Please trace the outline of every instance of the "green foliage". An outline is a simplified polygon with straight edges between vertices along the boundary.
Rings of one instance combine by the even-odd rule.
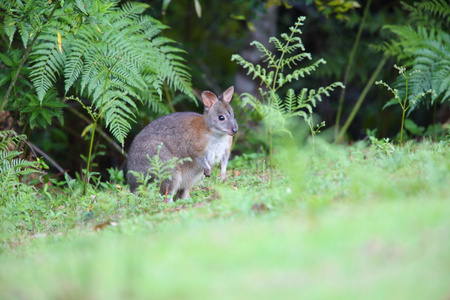
[[[39,173],[38,166],[35,162],[31,162],[21,158],[18,158],[22,152],[16,150],[23,141],[25,141],[26,137],[25,135],[16,135],[15,131],[9,130],[4,131],[0,131],[0,171],[2,182],[5,184],[9,179],[16,183],[19,181],[19,177],[35,173]],[[8,195],[7,189],[3,189],[4,192],[3,195],[6,196]]]
[[[168,160],[163,161],[160,157],[160,153],[163,143],[158,146],[157,154],[152,157],[146,156],[149,161],[150,167],[147,174],[143,174],[139,172],[130,171],[135,177],[136,175],[137,181],[141,184],[138,189],[138,193],[145,194],[149,182],[153,182],[153,187],[151,188],[151,192],[153,195],[154,202],[156,202],[160,192],[163,182],[171,179],[173,170],[177,165],[182,164],[187,161],[191,161],[190,157],[179,159],[181,158],[173,157]]]
[[[358,8],[360,8],[360,4],[356,1],[346,0],[334,1],[336,0],[314,0],[318,10],[328,17],[331,14],[335,14],[337,19],[342,20],[342,19],[349,20],[349,18],[344,14],[349,11]]]
[[[374,136],[376,135],[372,134],[368,129],[368,136],[372,146],[376,148],[377,150],[382,152],[385,156],[390,156],[394,154],[396,150],[395,146],[392,144],[390,139],[388,138],[379,139]],[[376,132],[377,131],[375,130],[374,134]]]
[[[433,89],[436,93],[431,95],[430,100],[425,103],[432,106],[435,102],[446,102],[450,101],[450,34],[448,33],[450,16],[450,3],[442,0],[434,0],[421,3],[416,3],[412,6],[406,5],[406,8],[411,11],[411,17],[413,18],[415,26],[409,25],[385,25],[383,28],[396,35],[396,39],[392,39],[376,48],[396,57],[407,67],[421,71],[417,75],[412,78],[409,83],[409,87],[411,91],[411,95],[409,100],[415,103],[411,106],[411,110],[415,109],[419,103],[413,99],[414,95]],[[404,82],[400,74],[398,82]]]
[[[20,158],[21,152],[15,149],[27,138],[23,135],[17,135],[11,130],[6,131],[0,131],[0,190],[2,191],[0,194],[0,230],[7,232],[14,230],[16,226],[25,220],[29,221],[32,217],[29,211],[34,208],[36,194],[36,190],[20,180],[30,174],[40,174],[39,163]]]
[[[414,95],[412,90],[410,92],[409,83],[415,74],[420,73],[420,70],[416,70],[406,74],[406,68],[400,66],[394,65],[394,67],[398,70],[400,75],[404,78],[405,85],[402,94],[399,90],[391,88],[388,84],[380,80],[374,83],[376,84],[380,84],[386,87],[394,96],[394,98],[386,103],[384,107],[390,106],[398,103],[401,107],[402,111],[402,116],[400,134],[400,145],[402,145],[403,139],[403,132],[405,120],[406,113],[418,102],[424,97],[428,94],[435,95],[435,91],[430,89],[424,92],[422,91]]]
[[[9,49],[3,53],[0,53],[0,59],[3,63],[4,67],[0,68],[0,91],[3,91],[7,83],[11,82],[20,64],[23,54],[24,56],[24,51],[20,49]],[[18,77],[18,85],[24,88],[31,87],[31,83],[23,77]],[[32,71],[28,68],[24,68],[22,71],[22,75],[27,75]]]
[[[35,94],[26,93],[24,98],[17,100],[15,104],[17,105],[21,113],[21,120],[25,123],[27,122],[31,129],[38,127],[46,128],[47,125],[51,125],[52,121],[52,118],[57,118],[61,125],[64,121],[62,108],[66,107],[66,104],[56,100],[56,93],[53,89],[44,95],[44,99],[40,100],[38,98]]]
[[[165,26],[155,19],[143,14],[148,5],[142,3],[128,2],[118,9],[116,1],[84,0],[86,1],[64,2],[57,1],[49,2],[28,0],[24,2],[0,3],[6,12],[5,31],[9,39],[13,41],[16,30],[21,34],[24,47],[31,48],[30,57],[31,79],[41,104],[48,92],[60,78],[64,80],[64,89],[66,94],[73,94],[91,102],[95,110],[102,108],[106,125],[114,137],[123,145],[124,139],[129,131],[136,111],[136,102],[148,103],[155,111],[164,110],[161,100],[164,82],[171,88],[182,92],[194,98],[190,89],[190,76],[181,56],[184,52],[173,45],[172,40],[159,36]],[[33,43],[27,37],[34,36]]]
[[[312,60],[311,54],[306,52],[300,36],[302,32],[300,28],[304,23],[305,17],[299,17],[296,23],[290,29],[290,35],[285,33],[281,34],[281,39],[274,37],[269,38],[269,42],[273,44],[278,53],[273,53],[261,43],[256,41],[250,43],[258,48],[267,66],[255,65],[247,61],[238,54],[232,55],[232,60],[235,61],[244,68],[248,70],[247,74],[252,76],[252,80],[257,78],[261,81],[260,96],[260,100],[255,96],[247,93],[242,95],[244,105],[250,104],[254,109],[260,113],[266,125],[269,136],[270,158],[270,166],[273,170],[272,151],[272,138],[273,134],[280,132],[290,133],[286,126],[286,121],[291,118],[300,116],[304,119],[310,128],[311,134],[314,136],[317,131],[313,120],[313,109],[316,105],[317,101],[322,101],[322,96],[327,95],[337,87],[344,87],[342,83],[338,82],[333,83],[326,87],[321,87],[317,90],[304,88],[297,95],[294,89],[288,89],[284,101],[279,94],[279,90],[287,84],[305,77],[315,71],[322,64],[326,64],[325,60],[320,59],[305,67],[297,66],[305,60]]]
[[[5,9],[5,32],[12,44],[17,30],[22,37],[23,46],[26,50],[20,63],[3,54],[0,58],[12,69],[11,82],[2,103],[2,109],[7,102],[9,94],[15,85],[22,67],[29,64],[29,76],[35,91],[19,93],[12,105],[7,105],[8,109],[18,109],[21,114],[21,121],[27,121],[31,129],[38,125],[44,127],[51,123],[53,116],[63,121],[61,108],[65,106],[58,97],[54,89],[58,82],[64,81],[64,96],[72,95],[66,99],[77,99],[88,112],[94,123],[89,125],[84,131],[92,130],[85,180],[85,193],[90,174],[91,159],[96,126],[104,124],[123,147],[127,135],[135,118],[138,103],[146,103],[154,110],[160,112],[167,109],[161,102],[163,90],[168,88],[180,91],[194,99],[191,89],[190,77],[183,58],[184,51],[174,46],[172,40],[160,36],[161,31],[167,27],[143,12],[150,6],[142,3],[126,2],[119,9],[117,1],[86,0],[82,1],[53,1],[48,2],[29,0],[27,1],[0,2],[0,8]]]

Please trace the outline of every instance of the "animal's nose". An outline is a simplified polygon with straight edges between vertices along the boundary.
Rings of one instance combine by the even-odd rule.
[[[238,128],[237,127],[233,127],[235,128],[232,128],[232,133],[235,134],[238,132]]]

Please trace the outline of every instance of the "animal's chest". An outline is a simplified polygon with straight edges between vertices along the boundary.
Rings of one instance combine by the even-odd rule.
[[[223,136],[225,137],[217,138],[212,138],[209,143],[206,150],[206,158],[209,164],[209,165],[213,166],[217,160],[220,160],[223,156],[227,155],[229,146],[229,136]]]

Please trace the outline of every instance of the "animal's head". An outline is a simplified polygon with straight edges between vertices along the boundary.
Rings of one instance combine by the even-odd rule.
[[[213,93],[209,91],[204,91],[201,96],[203,102],[205,106],[205,113],[206,123],[214,134],[219,134],[223,135],[226,134],[233,136],[237,133],[238,129],[238,125],[236,119],[233,108],[231,107],[230,102],[232,99],[234,92],[234,87],[232,86],[223,93],[223,94],[218,97]]]

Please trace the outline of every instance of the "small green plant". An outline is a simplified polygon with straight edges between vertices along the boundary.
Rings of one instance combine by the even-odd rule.
[[[428,94],[435,94],[434,90],[429,90],[424,92],[420,92],[415,95],[409,95],[408,80],[415,74],[420,72],[420,70],[415,70],[407,74],[405,68],[401,66],[393,65],[398,70],[400,75],[404,78],[405,85],[403,90],[399,91],[398,89],[392,88],[386,83],[381,80],[374,83],[378,85],[380,84],[386,87],[394,96],[394,98],[387,102],[383,108],[385,108],[392,105],[399,104],[402,110],[402,115],[400,133],[400,146],[402,146],[403,138],[403,132],[405,121],[405,117],[410,108],[416,104],[421,98]]]
[[[112,168],[108,168],[107,170],[110,176],[108,183],[112,185],[122,185],[126,182],[125,181],[124,171],[119,169],[116,167],[110,167]]]
[[[6,131],[0,131],[0,220],[1,230],[8,231],[13,230],[18,226],[24,225],[30,230],[34,221],[32,218],[33,211],[38,207],[35,197],[36,191],[33,187],[21,181],[21,179],[26,176],[32,174],[41,174],[40,165],[39,161],[29,161],[20,157],[22,152],[17,150],[20,144],[26,139],[26,135],[17,135],[11,129]]]
[[[98,112],[95,111],[95,108],[86,106],[79,98],[75,97],[69,97],[68,99],[78,101],[82,106],[88,113],[92,119],[93,123],[87,126],[84,131],[85,132],[92,130],[91,134],[88,154],[86,172],[84,182],[83,194],[87,193],[86,192],[87,185],[89,181],[91,164],[92,160],[92,155],[95,132],[99,121],[103,116],[103,115],[106,110],[104,109],[103,100],[100,106]],[[114,104],[114,101],[108,103],[110,105]]]
[[[392,144],[390,139],[389,138],[377,139],[375,136],[369,135],[369,137],[371,144],[375,146],[375,148],[379,150],[385,154],[385,155],[390,156],[395,152],[395,146]]]
[[[173,157],[169,160],[163,161],[160,157],[160,151],[163,146],[162,142],[158,147],[157,155],[150,157],[147,155],[149,161],[150,167],[147,174],[143,174],[135,171],[130,171],[133,175],[137,177],[137,181],[142,184],[138,187],[138,192],[144,192],[147,187],[149,182],[152,181],[153,183],[153,187],[150,192],[153,193],[154,202],[156,202],[162,185],[165,180],[170,180],[172,175],[172,170],[178,165],[191,160],[189,157],[180,159],[181,158]]]
[[[39,163],[36,161],[30,161],[20,158],[21,151],[16,150],[22,142],[26,140],[26,135],[17,135],[14,131],[10,130],[5,131],[0,131],[0,171],[1,177],[3,182],[8,181],[6,177],[14,181],[18,181],[20,176],[24,176],[35,173],[40,173],[39,167]],[[3,189],[4,193],[6,191]]]
[[[297,81],[313,72],[322,64],[326,63],[325,59],[320,59],[308,66],[304,67],[297,67],[297,65],[306,59],[312,60],[311,54],[306,52],[300,36],[303,32],[299,29],[304,23],[305,17],[299,17],[294,25],[290,28],[290,34],[285,33],[281,34],[281,39],[274,37],[269,38],[269,42],[274,44],[275,49],[279,53],[273,53],[260,42],[254,41],[250,44],[255,46],[261,52],[267,67],[252,64],[237,54],[232,55],[232,60],[248,70],[248,74],[253,74],[253,79],[257,78],[261,80],[260,97],[246,93],[242,95],[243,97],[243,105],[251,105],[261,115],[266,126],[268,136],[269,156],[269,163],[271,171],[271,179],[274,166],[273,159],[273,134],[280,132],[290,133],[286,126],[287,120],[291,118],[300,116],[305,120],[309,127],[313,138],[318,131],[314,123],[313,116],[313,109],[316,105],[316,101],[322,101],[322,95],[327,95],[337,87],[345,88],[341,82],[333,83],[326,87],[321,87],[317,90],[304,88],[298,94],[292,89],[288,89],[284,99],[281,98],[280,91],[286,84]],[[326,124],[322,123],[318,127],[322,127]]]

